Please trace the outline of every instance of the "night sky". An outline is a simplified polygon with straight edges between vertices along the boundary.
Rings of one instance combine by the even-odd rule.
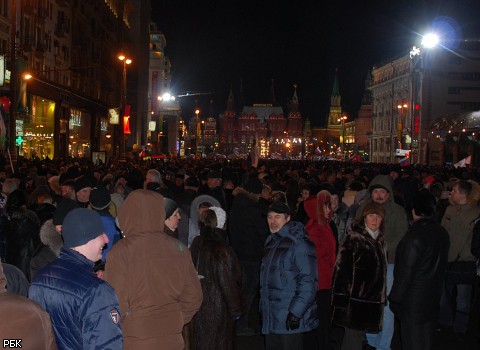
[[[274,79],[276,102],[284,107],[284,111],[288,113],[287,104],[293,93],[293,83],[298,85],[297,91],[302,115],[309,118],[314,126],[323,125],[328,113],[335,71],[338,67],[339,86],[342,97],[342,106],[348,115],[355,117],[360,106],[366,77],[369,69],[376,65],[409,52],[410,48],[420,43],[419,33],[425,33],[436,19],[447,16],[455,20],[463,37],[480,37],[480,0],[435,1],[407,0],[391,1],[387,0],[371,1],[344,0],[326,1],[291,1],[288,6],[279,2],[243,0],[204,1],[152,0],[152,19],[157,23],[158,29],[164,33],[167,41],[166,54],[172,62],[172,87],[175,93],[179,94],[185,91],[213,93],[194,97],[184,97],[181,101],[184,118],[188,118],[197,103],[203,109],[208,109],[212,99],[216,116],[225,109],[229,88],[233,86],[235,97],[238,98],[240,79],[243,79],[243,92],[245,103],[269,103],[271,79]]]

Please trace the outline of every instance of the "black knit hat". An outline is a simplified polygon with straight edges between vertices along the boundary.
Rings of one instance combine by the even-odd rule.
[[[88,187],[92,187],[92,183],[89,178],[85,176],[82,176],[75,180],[75,192],[78,192],[84,188]]]
[[[102,220],[99,214],[93,210],[82,208],[77,208],[68,213],[62,225],[62,234],[65,248],[71,248],[81,246],[93,239],[94,239],[103,234],[105,231]]]
[[[79,207],[76,201],[68,198],[63,198],[58,205],[55,211],[54,211],[52,220],[54,225],[62,225],[63,221],[67,214],[74,209],[79,208]]]
[[[170,218],[178,207],[178,205],[174,200],[164,197],[165,213],[165,217],[166,219]]]
[[[286,204],[283,202],[275,202],[269,206],[268,211],[269,212],[273,212],[281,214],[286,214],[290,215],[291,213],[290,209],[287,204]]]
[[[108,191],[104,186],[100,186],[93,189],[90,194],[89,199],[91,207],[96,210],[101,210],[106,209],[110,205],[111,199],[110,193]]]

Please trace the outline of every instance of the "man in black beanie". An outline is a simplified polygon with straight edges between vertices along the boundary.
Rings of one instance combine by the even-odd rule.
[[[46,311],[50,314],[58,347],[65,349],[104,348],[119,349],[123,348],[123,338],[120,326],[120,308],[113,288],[106,282],[99,278],[92,272],[95,261],[101,259],[103,248],[108,242],[100,216],[92,210],[83,208],[78,208],[73,210],[66,216],[62,226],[62,233],[64,240],[64,245],[58,258],[37,274],[29,289],[29,298],[35,301]]]
[[[89,178],[85,176],[81,176],[75,180],[75,187],[76,199],[78,203],[79,206],[83,208],[87,208],[89,204],[89,199],[90,193],[92,189],[92,182]]]

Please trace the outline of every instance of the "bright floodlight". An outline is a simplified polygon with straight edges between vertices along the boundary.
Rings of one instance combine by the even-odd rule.
[[[424,36],[422,42],[422,46],[426,47],[427,48],[432,48],[436,46],[438,44],[439,40],[438,36],[437,35],[433,33],[429,33]]]

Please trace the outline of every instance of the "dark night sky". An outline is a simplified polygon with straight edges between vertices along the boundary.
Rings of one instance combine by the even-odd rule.
[[[418,33],[425,33],[434,19],[443,16],[451,17],[459,23],[464,37],[480,37],[480,32],[471,31],[473,27],[479,28],[480,0],[439,0],[435,1],[415,0],[399,0],[394,2],[387,0],[363,1],[351,0],[317,1],[292,1],[287,5],[267,0],[180,1],[176,0],[152,0],[152,18],[167,38],[166,54],[172,62],[172,84],[174,92],[193,91],[212,91],[212,96],[189,97],[181,99],[184,117],[192,114],[196,98],[201,108],[208,108],[209,100],[213,98],[216,115],[225,109],[229,88],[233,86],[236,99],[242,78],[245,103],[269,103],[271,79],[274,78],[276,101],[286,109],[286,103],[293,93],[293,84],[298,84],[297,91],[302,115],[309,117],[313,125],[323,125],[329,107],[335,69],[339,68],[339,85],[344,110],[350,115],[356,116],[364,90],[365,77],[371,67],[385,60],[407,53],[412,46],[420,43]]]

